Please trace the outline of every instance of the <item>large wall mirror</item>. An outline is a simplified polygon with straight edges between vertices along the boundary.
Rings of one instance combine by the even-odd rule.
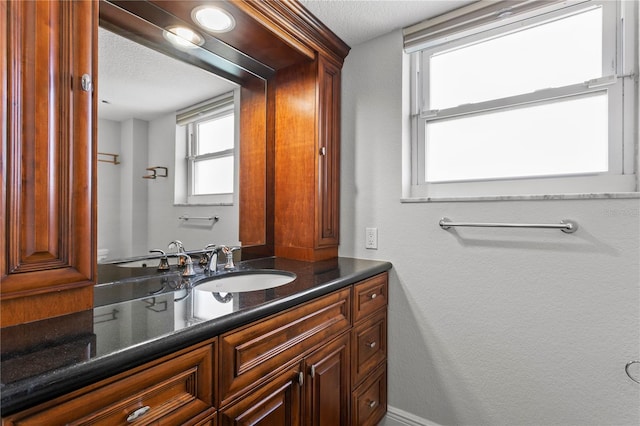
[[[103,261],[147,255],[154,248],[166,250],[169,242],[180,239],[187,250],[200,250],[207,244],[257,246],[266,245],[266,195],[267,79],[273,70],[248,56],[240,54],[212,34],[190,23],[201,38],[187,44],[181,38],[176,45],[167,29],[186,21],[150,2],[104,2],[100,3],[98,98],[98,260]],[[227,196],[199,197],[210,193],[221,193]],[[231,138],[231,146],[218,141]],[[193,133],[203,135],[194,140]]]

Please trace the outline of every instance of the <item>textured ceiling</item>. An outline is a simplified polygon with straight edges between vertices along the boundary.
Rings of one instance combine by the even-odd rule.
[[[352,47],[390,32],[419,22],[474,2],[467,0],[413,0],[409,1],[403,0],[299,0],[305,7],[345,42]]]
[[[98,95],[99,99],[98,118],[122,121],[129,118],[136,118],[149,121],[160,116],[197,103],[233,89],[235,85],[199,68],[173,59],[108,31],[100,27],[99,32],[98,62],[99,68]]]

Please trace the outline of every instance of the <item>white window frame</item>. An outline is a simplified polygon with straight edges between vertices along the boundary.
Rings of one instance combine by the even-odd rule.
[[[225,94],[189,108],[181,114],[188,117],[180,120],[180,112],[178,116],[176,129],[177,139],[176,160],[175,205],[214,205],[229,206],[234,205],[238,186],[238,171],[239,119],[239,89],[231,93]],[[194,194],[195,182],[195,162],[215,158],[221,158],[230,156],[234,159],[233,192],[214,194]],[[233,148],[199,155],[197,153],[198,134],[197,129],[199,124],[214,119],[223,117],[234,114],[234,143]],[[178,174],[182,170],[181,176]]]
[[[544,196],[562,194],[589,193],[638,192],[637,166],[638,162],[637,139],[638,60],[637,31],[638,11],[632,2],[590,1],[551,10],[495,28],[475,31],[474,34],[435,45],[410,54],[411,110],[411,173],[409,190],[405,187],[405,198],[414,199],[489,198]],[[609,171],[601,174],[571,176],[482,180],[431,183],[425,182],[425,128],[427,123],[467,115],[547,101],[605,91],[609,97]],[[525,26],[535,25],[571,13],[578,13],[592,7],[603,7],[603,78],[565,87],[547,89],[506,98],[458,106],[437,111],[430,110],[428,103],[428,61],[431,54],[517,30]]]

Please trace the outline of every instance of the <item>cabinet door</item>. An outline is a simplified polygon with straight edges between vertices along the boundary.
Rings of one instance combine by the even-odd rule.
[[[266,384],[254,390],[236,402],[219,411],[219,425],[224,426],[246,426],[250,425],[271,426],[293,426],[300,425],[301,415],[301,385],[304,379],[299,364],[295,364],[278,375]]]
[[[307,380],[305,386],[305,401],[304,424],[313,426],[334,425],[348,425],[349,414],[350,392],[349,385],[350,381],[349,336],[345,334],[313,353],[305,359],[305,368],[307,375]]]
[[[0,238],[3,245],[0,258],[0,296],[3,327],[92,308],[95,267],[94,228],[95,219],[93,155],[94,100],[90,86],[82,83],[82,75],[95,75],[94,49],[97,31],[97,0],[69,1],[0,1],[2,67],[0,85],[4,104],[0,118],[3,124],[1,177]]]
[[[318,120],[319,129],[318,142],[318,177],[316,215],[316,235],[318,247],[329,246],[337,246],[339,242],[339,205],[340,133],[340,69],[321,57],[318,62],[318,77],[319,97]]]

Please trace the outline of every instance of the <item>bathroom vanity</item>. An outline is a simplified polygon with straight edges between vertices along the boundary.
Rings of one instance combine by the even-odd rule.
[[[386,410],[386,316],[388,263],[339,258],[340,71],[349,47],[296,1],[219,1],[214,3],[235,18],[235,30],[214,35],[198,29],[204,39],[196,56],[167,45],[165,35],[176,22],[194,27],[191,13],[205,1],[105,0],[22,2],[0,0],[0,16],[5,34],[0,40],[3,62],[0,80],[6,100],[0,215],[0,238],[5,246],[0,258],[2,346],[2,424],[257,424],[376,424]],[[98,96],[97,35],[100,26],[208,71],[214,70],[240,86],[239,234],[245,266],[294,272],[297,278],[289,284],[257,291],[224,293],[199,290],[174,272],[156,275],[136,274],[135,268],[106,271],[97,262],[97,115]]]
[[[192,286],[174,270],[145,277],[129,278],[95,287],[95,306],[84,329],[77,314],[70,316],[68,325],[60,318],[2,329],[2,343],[14,348],[14,352],[2,355],[2,400],[3,424],[114,424],[139,423],[212,425],[259,424],[269,425],[296,424],[375,425],[386,413],[386,387],[387,273],[390,263],[343,258],[312,263],[276,258],[265,258],[240,263],[240,270],[281,270],[296,273],[296,279],[288,284],[258,291],[218,294]],[[34,329],[41,335],[35,344]]]

